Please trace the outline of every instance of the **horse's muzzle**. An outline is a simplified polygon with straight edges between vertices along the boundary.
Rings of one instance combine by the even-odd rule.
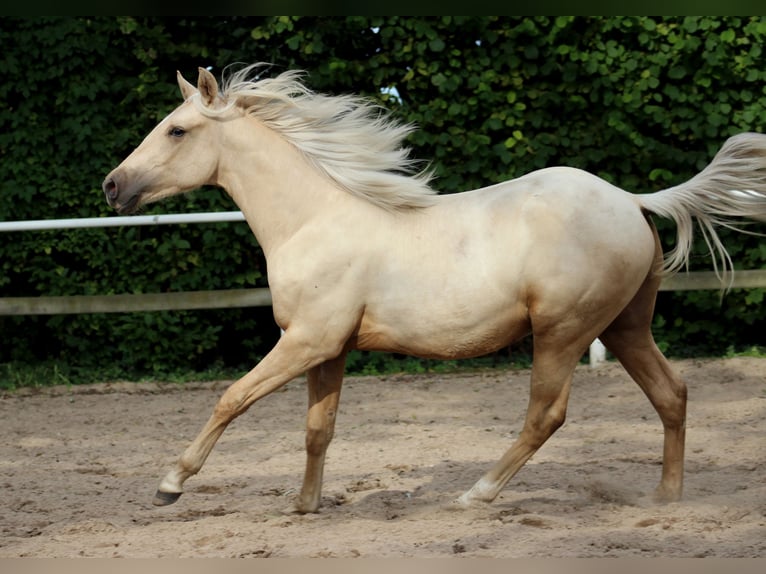
[[[109,206],[113,208],[120,214],[129,214],[135,212],[139,203],[140,195],[139,191],[130,186],[126,186],[122,185],[119,172],[113,172],[107,176],[102,185],[102,189],[105,195],[106,200]]]

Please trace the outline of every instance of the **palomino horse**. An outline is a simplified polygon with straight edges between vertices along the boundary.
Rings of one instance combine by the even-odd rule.
[[[167,505],[178,499],[186,479],[198,472],[228,424],[261,398],[306,372],[309,400],[306,441],[307,461],[302,488],[293,510],[304,513],[318,511],[326,449],[333,436],[346,355],[350,349],[379,350],[432,358],[464,358],[487,354],[531,333],[534,351],[529,402],[523,430],[501,459],[453,504],[458,507],[492,501],[511,478],[564,421],[574,369],[592,341],[598,336],[648,396],[665,427],[662,475],[654,497],[661,501],[677,501],[682,495],[686,388],[654,343],[650,328],[655,298],[662,275],[685,266],[692,243],[693,217],[702,229],[718,270],[732,264],[714,229],[718,225],[734,226],[739,216],[766,221],[766,135],[747,133],[730,137],[708,167],[685,184],[651,194],[633,195],[581,170],[563,167],[546,168],[494,186],[440,197],[429,187],[430,173],[416,171],[402,142],[413,127],[398,123],[369,101],[353,96],[326,96],[307,90],[294,70],[268,79],[251,79],[260,68],[256,64],[231,75],[220,90],[212,74],[200,68],[197,87],[177,75],[184,99],[102,183],[107,200],[119,213],[132,213],[142,205],[207,184],[224,188],[243,212],[267,259],[275,320],[285,333],[264,359],[223,393],[206,424],[159,486],[154,504]],[[678,227],[678,244],[665,261],[650,214],[674,219]]]

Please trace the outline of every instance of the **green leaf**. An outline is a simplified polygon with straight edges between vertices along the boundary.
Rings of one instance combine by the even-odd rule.
[[[722,32],[720,36],[721,40],[728,43],[733,43],[736,37],[736,32],[732,29],[727,29]]]
[[[672,79],[680,79],[685,77],[687,73],[686,67],[682,66],[673,66],[668,72],[668,77]]]
[[[445,44],[441,38],[435,38],[429,42],[429,47],[432,51],[436,52],[440,52],[444,50]]]

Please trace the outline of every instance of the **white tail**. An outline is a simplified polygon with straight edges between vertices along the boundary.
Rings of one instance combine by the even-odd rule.
[[[669,275],[687,265],[693,242],[694,217],[698,223],[710,251],[716,273],[722,281],[732,266],[731,259],[715,230],[715,226],[723,226],[745,233],[743,218],[758,221],[766,221],[766,135],[757,133],[741,133],[728,139],[709,165],[700,173],[685,183],[659,192],[637,196],[642,207],[657,215],[673,219],[677,223],[678,231],[676,247],[666,256],[664,269]]]

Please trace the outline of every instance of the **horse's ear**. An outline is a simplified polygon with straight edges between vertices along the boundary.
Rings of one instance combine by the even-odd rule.
[[[213,75],[207,70],[200,67],[199,70],[198,84],[197,88],[199,91],[204,104],[209,107],[213,105],[218,95],[218,85]]]
[[[197,91],[196,87],[185,79],[179,71],[177,71],[177,79],[178,83],[182,96],[185,101]]]

